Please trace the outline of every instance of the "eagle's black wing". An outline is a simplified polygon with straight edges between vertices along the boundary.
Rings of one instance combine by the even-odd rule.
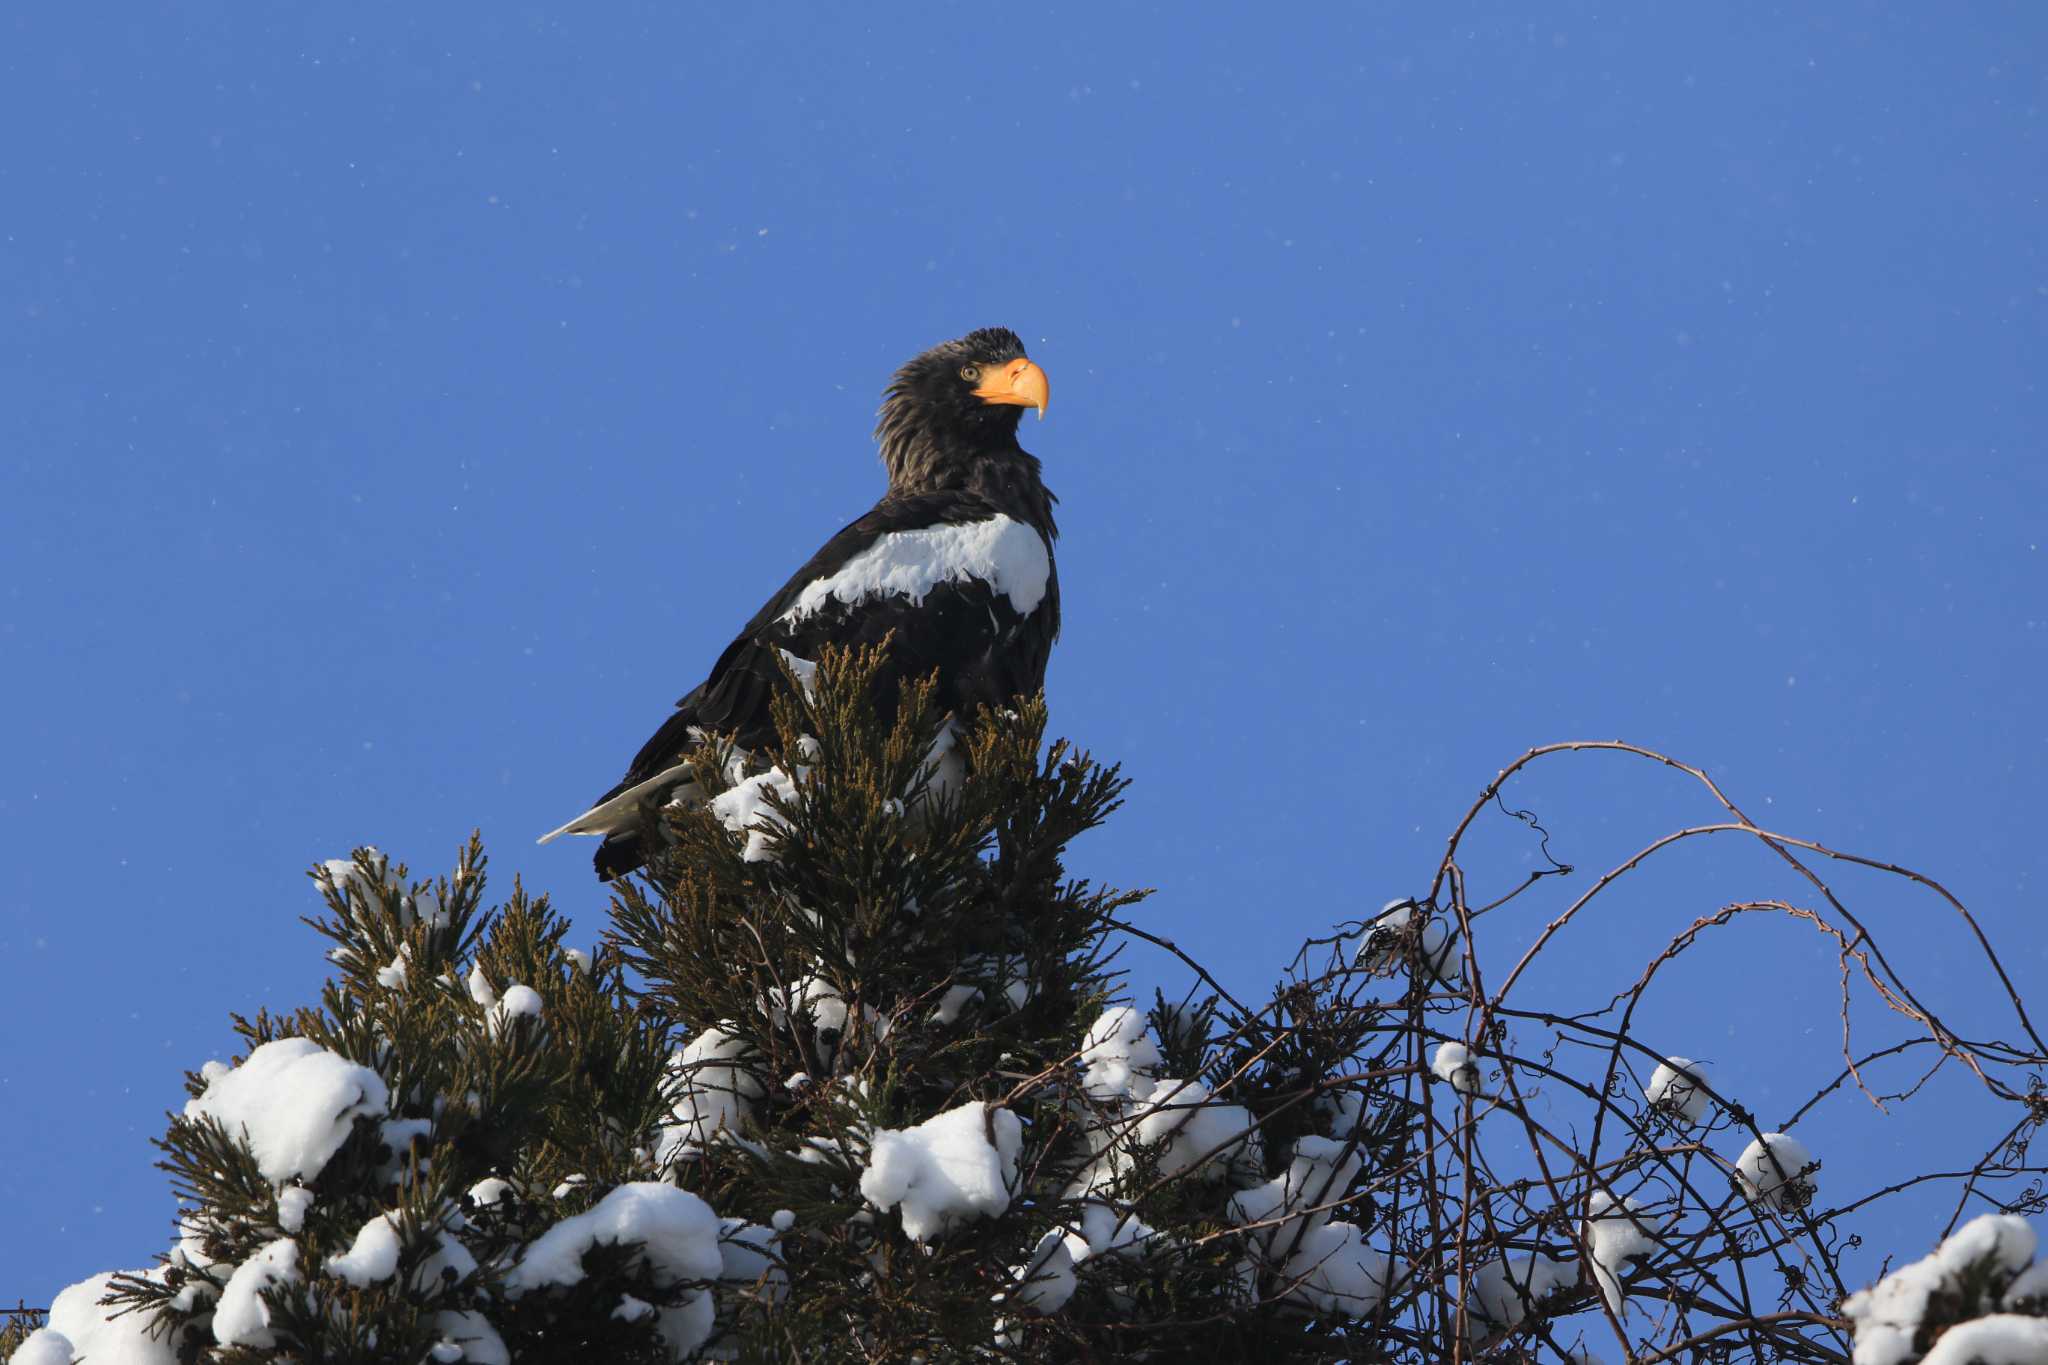
[[[612,877],[639,865],[637,802],[622,802],[640,786],[660,787],[705,733],[731,734],[742,748],[758,750],[774,740],[771,700],[782,679],[779,651],[808,664],[825,648],[890,643],[877,684],[877,704],[890,709],[902,681],[937,673],[939,706],[957,713],[1039,691],[1058,626],[1058,599],[1050,546],[1039,530],[1007,516],[974,492],[947,491],[887,498],[836,534],[766,603],[635,757],[624,777],[589,812],[556,831],[607,835],[596,861],[601,874]]]

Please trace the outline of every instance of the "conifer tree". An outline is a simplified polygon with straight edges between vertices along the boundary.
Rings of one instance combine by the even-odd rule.
[[[2047,1054],[2013,995],[2021,1042],[1961,1039],[1897,976],[1832,889],[1813,876],[1822,911],[1759,898],[1699,919],[1606,1011],[1560,1016],[1485,982],[1458,839],[1526,758],[1486,789],[1428,889],[1304,946],[1266,1002],[1246,1005],[1193,963],[1189,994],[1136,1007],[1114,962],[1140,894],[1074,880],[1063,862],[1069,843],[1113,814],[1126,789],[1118,771],[1045,736],[1041,702],[954,721],[917,685],[877,712],[869,653],[828,656],[780,696],[774,752],[709,745],[693,761],[708,802],[646,811],[647,875],[616,887],[609,927],[591,954],[566,946],[567,921],[517,884],[495,905],[476,839],[446,877],[420,878],[371,847],[313,870],[332,975],[317,1008],[235,1019],[243,1055],[195,1072],[160,1144],[179,1204],[172,1248],[149,1269],[91,1280],[60,1295],[47,1331],[0,1337],[18,1363],[336,1361],[1595,1360],[1598,1341],[1617,1357],[1842,1360],[1853,1339],[1906,1342],[1889,1360],[1927,1359],[1954,1326],[1993,1345],[2048,1327],[2024,1219],[1971,1224],[1922,1265],[1854,1299],[1839,1270],[1857,1198],[1825,1201],[1815,1152],[1743,1106],[1741,1082],[1635,1036],[1629,1014],[1659,966],[1746,915],[1788,914],[1833,937],[1842,959],[1919,1032],[1858,1060],[1815,1098],[1861,1085],[1894,1055],[1958,1064],[2016,1116],[2004,1139],[1963,1176],[1976,1199],[2029,1172]],[[1756,828],[1718,793],[1729,821],[1791,861],[1825,850]],[[1625,873],[1625,866],[1572,903],[1554,929]]]

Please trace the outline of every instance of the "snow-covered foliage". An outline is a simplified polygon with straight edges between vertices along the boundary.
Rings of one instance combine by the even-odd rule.
[[[357,1119],[383,1116],[388,1106],[387,1086],[375,1070],[356,1064],[306,1038],[283,1038],[256,1048],[240,1065],[215,1075],[200,1094],[184,1106],[187,1119],[217,1122],[230,1136],[243,1136],[265,1177],[274,1182],[315,1179],[347,1138]]]
[[[1649,981],[1693,939],[1767,903],[1690,918],[1634,988],[1562,1009],[1528,996],[1523,966],[1597,896],[1527,915],[1558,866],[1469,903],[1458,838],[1426,891],[1363,914],[1296,952],[1270,997],[1242,1003],[1219,987],[1140,1005],[1112,961],[1127,896],[1070,877],[1063,850],[1117,804],[1122,779],[1042,737],[1043,707],[951,719],[913,681],[893,722],[876,720],[858,668],[828,655],[781,699],[780,744],[754,755],[714,746],[693,762],[695,797],[642,815],[649,880],[613,886],[612,927],[593,953],[565,947],[566,921],[522,890],[486,909],[480,849],[429,883],[372,849],[314,869],[335,976],[315,1009],[243,1021],[238,1062],[203,1066],[162,1144],[179,1200],[170,1247],[151,1271],[77,1285],[15,1356],[24,1361],[400,1361],[862,1359],[1473,1361],[1740,1358],[2038,1362],[2048,1275],[2017,1218],[1968,1223],[1935,1253],[1840,1303],[1860,1202],[1821,1205],[1814,1151],[1845,1150],[1837,1108],[1880,1062],[1828,1060],[1821,1096],[1752,1113],[1773,1092],[1730,1054],[1707,1070],[1682,1055],[1722,1032],[1710,1002],[1676,1015],[1680,1036],[1653,1038],[1633,1013]],[[1929,1025],[1913,1042],[2018,1110],[1978,1190],[2018,1190],[2038,1109],[2028,1042],[1977,1048]],[[1835,942],[1893,1008],[1916,1000],[1846,933]]]
[[[745,1037],[710,1026],[676,1054],[671,1068],[674,1092],[672,1114],[675,1122],[664,1129],[661,1154],[665,1163],[698,1153],[717,1133],[738,1131],[752,1112],[752,1105],[766,1093],[766,1086],[749,1063],[755,1049]]]
[[[104,1302],[115,1285],[116,1273],[98,1275],[62,1290],[51,1302],[47,1325],[28,1338],[11,1358],[10,1365],[70,1365],[75,1359],[93,1365],[179,1365],[175,1343],[151,1337],[148,1319],[136,1314],[122,1315]],[[130,1278],[161,1284],[158,1271],[126,1272]]]
[[[1107,1010],[1090,1026],[1080,1052],[1089,1093],[1099,1099],[1135,1098],[1135,1088],[1142,1084],[1149,1088],[1149,1073],[1161,1060],[1158,1047],[1148,1035],[1145,1016],[1133,1007],[1124,1005]]]
[[[1361,1320],[1373,1314],[1384,1300],[1395,1275],[1395,1261],[1390,1253],[1370,1247],[1361,1228],[1349,1222],[1331,1221],[1305,1231],[1279,1272],[1288,1283],[1287,1295],[1298,1296],[1322,1315]]]
[[[786,823],[777,811],[777,802],[794,800],[797,782],[805,771],[798,765],[795,777],[778,765],[742,781],[711,801],[709,810],[726,828],[747,838],[742,857],[749,862],[774,861],[774,838],[786,830]]]
[[[298,1245],[290,1238],[282,1238],[265,1245],[234,1269],[221,1293],[213,1315],[212,1328],[215,1340],[224,1346],[266,1347],[278,1344],[277,1333],[273,1330],[271,1307],[265,1296],[271,1290],[288,1289],[301,1283]]]
[[[2009,1214],[1982,1214],[1956,1230],[1929,1256],[1901,1267],[1843,1302],[1842,1311],[1854,1326],[1854,1365],[1909,1365],[1913,1362],[1955,1365],[2032,1365],[2048,1360],[2048,1306],[2042,1291],[2048,1288],[2048,1261],[2036,1261],[2037,1234],[2024,1218]]]
[[[859,1181],[861,1194],[881,1210],[899,1210],[904,1233],[918,1242],[928,1241],[969,1219],[999,1216],[1007,1209],[1015,1183],[1022,1140],[1021,1123],[1014,1113],[975,1101],[947,1111],[907,1130],[875,1130],[870,1139],[870,1152]]]

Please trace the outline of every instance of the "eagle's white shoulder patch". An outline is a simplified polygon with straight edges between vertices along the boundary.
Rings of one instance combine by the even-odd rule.
[[[1032,527],[1001,514],[987,520],[888,533],[832,574],[808,583],[778,620],[785,623],[803,620],[833,600],[852,604],[867,598],[900,595],[920,603],[937,584],[971,578],[981,580],[1007,596],[1014,610],[1029,615],[1045,597],[1051,565],[1043,539]]]

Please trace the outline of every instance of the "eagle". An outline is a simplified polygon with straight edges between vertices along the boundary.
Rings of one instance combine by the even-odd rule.
[[[691,777],[688,754],[715,735],[730,737],[740,749],[758,754],[775,740],[771,703],[786,662],[800,677],[826,646],[887,646],[875,695],[890,706],[902,682],[936,675],[936,705],[954,718],[1040,692],[1060,621],[1053,495],[1041,480],[1041,462],[1018,443],[1019,421],[1028,407],[1043,417],[1050,396],[1047,377],[1012,330],[988,327],[930,348],[899,368],[885,392],[874,434],[889,483],[879,502],[828,540],[755,615],[633,758],[624,776],[588,810],[541,838],[543,844],[563,834],[602,836],[594,867],[605,882],[630,873],[647,861],[640,835],[644,810],[676,798]]]

